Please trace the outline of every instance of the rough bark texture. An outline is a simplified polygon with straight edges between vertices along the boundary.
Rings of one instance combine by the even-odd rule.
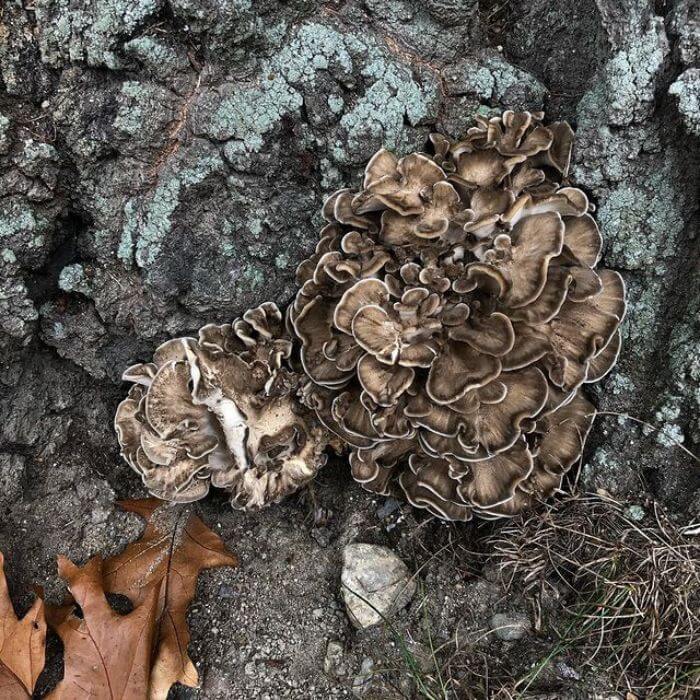
[[[117,551],[140,529],[136,519],[115,509],[113,499],[142,494],[138,480],[120,460],[111,420],[125,389],[118,379],[123,367],[146,358],[167,337],[190,333],[206,322],[227,322],[250,306],[271,299],[283,307],[294,293],[294,267],[313,249],[321,223],[319,209],[326,193],[357,182],[366,159],[382,145],[402,152],[420,149],[433,129],[457,136],[476,113],[488,115],[509,107],[539,110],[570,121],[578,132],[572,180],[591,195],[605,239],[604,265],[623,272],[630,299],[619,368],[594,391],[598,406],[660,426],[659,432],[613,416],[598,419],[585,456],[582,482],[638,503],[651,493],[689,522],[700,512],[700,468],[674,442],[696,451],[700,442],[700,289],[698,221],[699,25],[688,0],[527,0],[354,0],[320,3],[313,0],[4,0],[0,12],[0,539],[16,590],[35,580],[56,591],[55,556],[60,553],[77,560]],[[322,495],[336,508],[336,518],[320,537],[304,524],[305,508],[296,500],[255,517],[229,513],[215,497],[202,506],[204,516],[241,555],[241,569],[205,575],[193,619],[193,657],[203,661],[204,697],[345,696],[364,651],[338,608],[339,545],[357,539],[397,544],[411,518],[389,534],[382,532],[371,500],[338,468],[321,476]],[[424,572],[436,597],[427,604],[436,630],[474,606],[475,591],[454,585],[454,572],[434,564]],[[348,673],[323,674],[326,643],[333,639],[348,643]]]

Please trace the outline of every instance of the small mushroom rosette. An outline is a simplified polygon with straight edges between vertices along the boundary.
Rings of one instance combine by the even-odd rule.
[[[122,378],[134,383],[126,399],[119,405],[114,422],[123,458],[140,476],[152,495],[169,501],[188,502],[204,498],[211,485],[230,491],[233,507],[253,510],[278,501],[312,479],[325,462],[328,433],[297,397],[301,377],[289,368],[292,341],[288,338],[280,309],[272,302],[250,310],[231,324],[203,326],[197,338],[187,337],[170,340],[158,347],[151,362],[134,365],[125,371]]]
[[[314,255],[298,267],[299,291],[288,313],[288,324],[301,343],[301,363],[310,380],[304,397],[323,423],[351,446],[350,462],[355,480],[379,494],[403,492],[411,503],[449,521],[511,515],[560,488],[563,475],[579,459],[596,411],[582,393],[583,384],[599,381],[614,365],[620,348],[620,325],[625,309],[625,286],[618,272],[596,268],[603,243],[586,194],[566,181],[574,135],[567,123],[542,124],[543,114],[507,112],[495,119],[478,118],[463,140],[453,142],[440,135],[431,135],[432,153],[413,153],[400,159],[383,149],[368,162],[360,191],[339,190],[326,201],[323,212],[327,222]]]

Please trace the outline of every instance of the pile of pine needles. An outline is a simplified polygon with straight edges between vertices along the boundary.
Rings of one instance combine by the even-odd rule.
[[[606,674],[621,692],[650,699],[691,698],[700,688],[700,540],[695,526],[680,527],[671,522],[658,504],[648,505],[647,512],[630,510],[604,493],[566,496],[543,511],[504,526],[488,539],[504,584],[530,595],[537,605],[537,618],[542,612],[542,602],[549,593],[562,594],[566,607],[555,632],[557,640],[552,651],[519,680],[513,690],[525,694],[542,670],[556,658],[566,656]]]

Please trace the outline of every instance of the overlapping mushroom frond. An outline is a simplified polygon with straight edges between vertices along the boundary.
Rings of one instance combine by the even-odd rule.
[[[595,411],[580,391],[583,384],[600,380],[614,364],[620,347],[619,325],[625,310],[625,285],[617,272],[597,269],[602,239],[585,192],[565,184],[574,135],[567,123],[542,124],[543,114],[508,112],[496,119],[479,118],[461,142],[432,135],[433,154],[414,153],[400,159],[383,149],[368,164],[360,191],[340,190],[327,199],[323,212],[327,222],[316,251],[298,270],[300,289],[288,315],[289,325],[301,342],[301,362],[310,379],[304,397],[322,422],[350,445],[353,476],[371,491],[387,495],[399,485],[410,502],[446,519],[506,516],[559,488],[563,476],[581,454]]]
[[[233,507],[256,508],[276,502],[311,479],[324,463],[328,434],[311,412],[304,408],[297,397],[301,376],[291,371],[287,363],[293,346],[286,333],[281,313],[274,303],[264,303],[231,324],[203,326],[198,338],[186,337],[167,341],[156,350],[151,363],[133,365],[124,372],[123,378],[134,383],[126,399],[120,404],[114,421],[123,456],[153,495],[167,500],[185,502],[203,498],[211,485],[229,490]]]

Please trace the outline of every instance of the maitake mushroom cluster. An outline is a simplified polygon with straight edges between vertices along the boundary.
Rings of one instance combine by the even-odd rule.
[[[281,312],[274,303],[264,303],[231,324],[203,326],[198,338],[184,337],[165,342],[155,352],[151,363],[134,365],[125,371],[123,378],[134,383],[126,399],[119,406],[114,423],[125,461],[138,473],[151,493],[160,498],[184,503],[205,497],[211,485],[229,490],[234,508],[257,508],[276,502],[310,480],[326,460],[327,433],[309,410],[296,397],[301,376],[291,371],[288,363],[293,346],[285,330]]]
[[[599,381],[613,366],[620,348],[619,326],[625,310],[625,285],[617,272],[597,269],[602,241],[585,193],[565,184],[574,135],[567,123],[542,124],[543,114],[506,112],[499,118],[480,118],[463,140],[452,142],[440,135],[431,136],[433,154],[414,153],[400,159],[383,149],[369,161],[361,190],[339,190],[326,201],[323,213],[328,221],[314,255],[298,268],[300,289],[287,315],[286,331],[276,304],[264,304],[228,325],[206,325],[196,338],[170,340],[157,349],[152,362],[129,367],[123,378],[135,383],[114,420],[124,456],[153,494],[168,500],[189,501],[204,497],[210,484],[230,490],[233,506],[251,508],[274,503],[312,478],[325,461],[324,450],[331,439],[348,445],[353,476],[369,490],[385,495],[401,489],[412,504],[450,521],[510,515],[559,488],[564,474],[579,459],[596,411],[580,391],[583,384]],[[293,336],[297,338],[301,371],[292,371]]]
[[[625,310],[625,288],[619,273],[597,269],[602,240],[585,192],[565,184],[574,135],[567,123],[542,124],[543,115],[508,111],[498,118],[480,118],[464,139],[453,143],[438,134],[431,137],[433,154],[414,153],[400,159],[383,149],[368,162],[361,190],[339,190],[326,201],[323,214],[328,221],[315,254],[298,268],[300,290],[289,312],[289,325],[301,342],[301,361],[310,381],[303,396],[322,422],[351,447],[350,459],[354,478],[374,492],[387,495],[399,485],[411,503],[449,520],[509,515],[558,489],[565,473],[580,456],[596,411],[580,391],[583,384],[599,381],[614,364],[620,347],[619,325]]]

